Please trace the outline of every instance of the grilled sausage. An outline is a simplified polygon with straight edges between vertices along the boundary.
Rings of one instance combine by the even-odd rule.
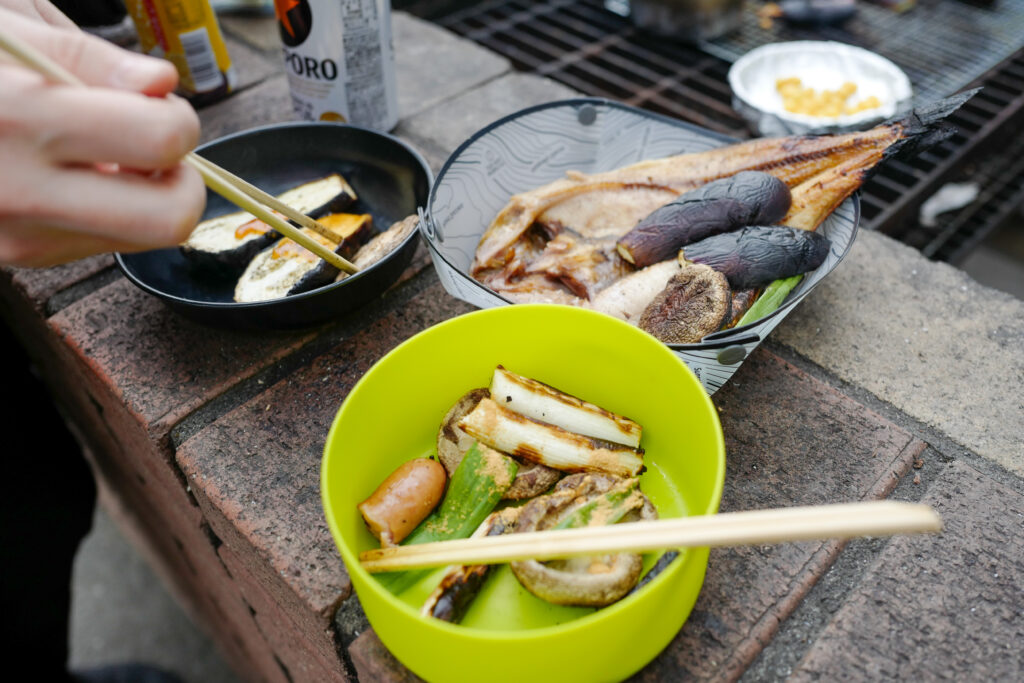
[[[387,477],[371,495],[357,506],[370,532],[385,546],[398,545],[440,502],[444,493],[447,478],[443,465],[429,458],[419,458],[404,463]]]

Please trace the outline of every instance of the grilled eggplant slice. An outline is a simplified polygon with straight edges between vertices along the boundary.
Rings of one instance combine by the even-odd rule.
[[[714,181],[689,192],[656,210],[642,220],[617,242],[618,253],[626,260],[641,268],[670,258],[683,246],[710,236],[753,224],[771,224],[782,218],[789,209],[791,201],[790,190],[783,181],[767,173],[755,171],[743,171],[732,176]]]
[[[252,260],[239,279],[235,289],[234,299],[238,302],[266,301],[310,290],[332,282],[339,272],[337,268],[326,262],[288,238],[282,238],[271,248],[260,253]],[[345,239],[337,246],[312,230],[303,227],[304,233],[344,257],[349,257],[372,233],[372,217],[368,214],[336,214],[319,220]]]
[[[664,290],[656,296],[640,316],[638,326],[662,341],[668,343],[699,343],[703,337],[720,329],[730,318],[732,296],[725,275],[706,265],[689,263],[683,266],[681,272],[672,278]]]
[[[775,280],[805,273],[816,268],[824,262],[831,245],[830,240],[822,234],[785,226],[750,226],[737,231],[716,235],[689,245],[679,252],[680,261],[706,264],[725,275],[733,289],[743,289],[763,287]]]
[[[193,267],[227,279],[236,277],[258,253],[280,239],[280,235],[263,222],[246,212],[236,212],[202,221],[180,247],[181,252]],[[328,212],[344,210],[356,201],[356,194],[343,177],[336,173],[324,178],[301,185],[278,195],[279,200],[305,214],[316,217]]]

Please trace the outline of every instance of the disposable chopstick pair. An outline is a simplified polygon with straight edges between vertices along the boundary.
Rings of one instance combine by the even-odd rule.
[[[609,553],[631,552],[636,553],[688,547],[711,547],[749,545],[832,538],[845,538],[942,531],[942,522],[936,512],[927,505],[888,501],[879,501],[750,511],[573,529],[541,531],[392,547],[363,551],[359,557],[361,565],[370,573],[452,565],[495,564],[529,559],[544,560]]]
[[[335,243],[340,243],[344,238],[320,223],[297,211],[242,179],[196,154],[190,151],[183,159],[200,173],[206,185],[232,203],[255,216],[285,236],[291,239],[337,268],[351,274],[357,272],[356,266],[290,224],[275,213],[276,211],[299,224],[311,229]],[[73,74],[31,46],[0,28],[0,47],[26,66],[33,69],[51,81],[67,85],[83,85],[82,81]]]

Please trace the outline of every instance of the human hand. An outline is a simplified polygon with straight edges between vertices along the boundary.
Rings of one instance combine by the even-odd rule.
[[[9,59],[0,58],[0,221],[0,263],[27,266],[51,265],[106,251],[136,251],[181,243],[194,227],[203,209],[206,195],[198,173],[180,161],[196,144],[199,132],[198,118],[188,103],[169,94],[177,84],[177,74],[171,63],[125,51],[75,29],[54,26],[4,8],[13,4],[30,14],[38,5],[32,0],[0,0],[0,25],[66,68],[90,87],[56,85]],[[41,7],[34,15],[61,25],[62,21]]]

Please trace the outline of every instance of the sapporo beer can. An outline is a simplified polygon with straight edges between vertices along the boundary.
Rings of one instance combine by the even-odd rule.
[[[236,76],[215,15],[208,0],[125,0],[125,5],[136,27],[142,50],[148,54],[166,59],[174,64],[179,74],[179,92],[195,104],[200,105],[225,97],[236,85]]]
[[[275,0],[275,11],[283,45],[285,65],[294,109],[297,117],[306,120],[340,121],[384,131],[392,129],[398,121],[394,58],[392,43],[389,0]]]

